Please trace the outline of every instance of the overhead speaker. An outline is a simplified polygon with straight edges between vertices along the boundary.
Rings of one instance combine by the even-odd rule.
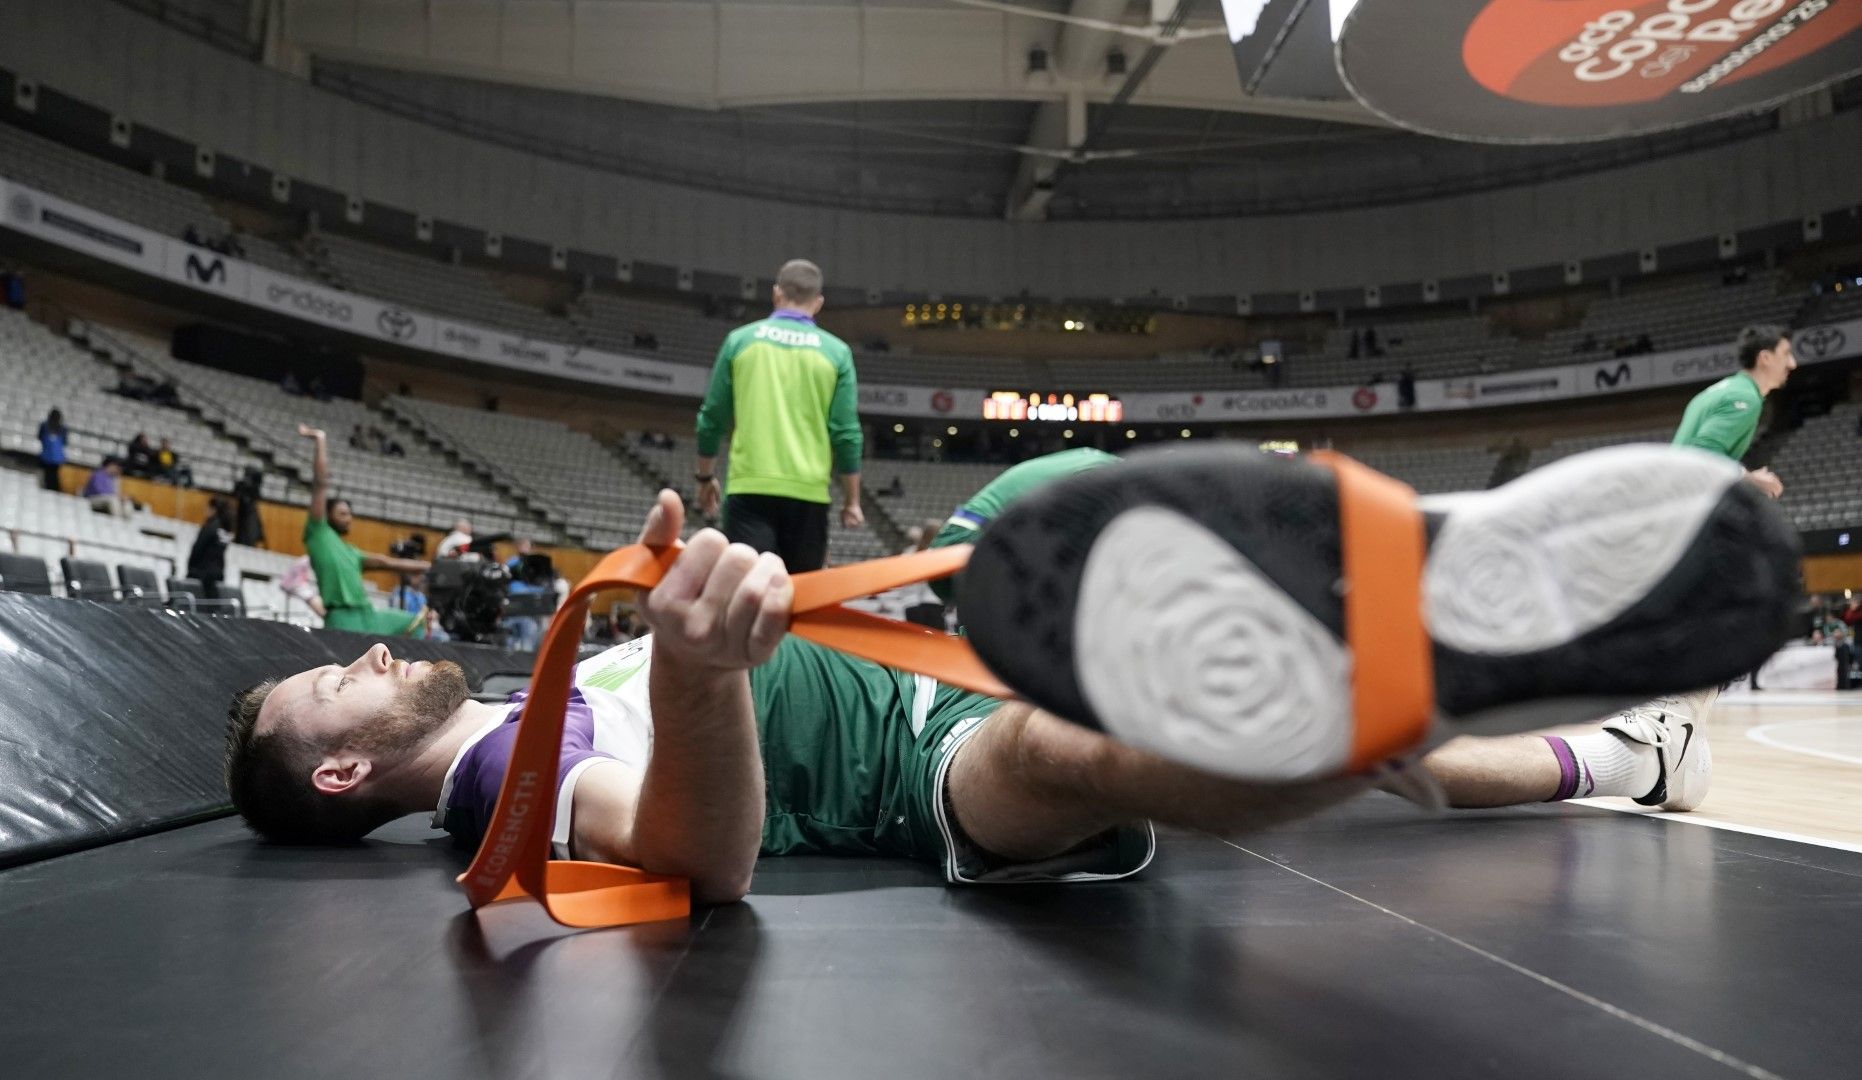
[[[19,110],[30,113],[37,111],[39,88],[37,82],[27,79],[19,79],[14,82],[13,99],[14,104]]]
[[[194,173],[203,178],[211,178],[215,175],[217,159],[214,151],[204,148],[197,148],[194,155]]]
[[[110,122],[109,136],[111,144],[117,147],[125,149],[129,148],[132,142],[133,126],[131,122],[127,117],[119,116],[112,116]]]
[[[487,257],[496,258],[502,258],[502,251],[503,239],[501,233],[486,233],[484,237],[484,253]]]
[[[291,196],[291,180],[287,175],[275,174],[270,179],[270,194],[274,201],[281,203],[289,203]]]
[[[1638,251],[1638,263],[1640,271],[1645,274],[1654,273],[1659,269],[1659,260],[1656,250],[1652,248],[1645,248]]]
[[[1423,299],[1427,302],[1436,302],[1440,300],[1441,296],[1439,281],[1435,279],[1427,279],[1422,282]]]
[[[1491,276],[1491,285],[1493,293],[1497,295],[1503,295],[1510,292],[1510,274],[1506,271],[1502,270],[1493,272]]]
[[[568,251],[566,245],[553,245],[550,250],[549,257],[551,269],[558,271],[567,271]]]
[[[361,225],[364,219],[365,211],[365,202],[360,196],[351,195],[346,198],[344,212],[345,220],[352,224]]]
[[[1802,235],[1804,240],[1809,242],[1820,241],[1823,237],[1823,222],[1820,215],[1813,214],[1805,217],[1802,222]]]
[[[1381,285],[1367,285],[1364,290],[1364,303],[1367,308],[1381,308]]]
[[[422,242],[429,243],[433,240],[434,230],[434,223],[431,216],[423,214],[417,216],[415,220],[415,237]]]
[[[1563,263],[1563,280],[1566,285],[1576,285],[1581,284],[1583,277],[1582,264],[1575,260],[1568,260]]]

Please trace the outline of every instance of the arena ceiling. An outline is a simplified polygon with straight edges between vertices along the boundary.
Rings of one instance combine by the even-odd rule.
[[[1473,146],[1393,130],[1349,97],[1332,68],[1328,0],[1231,0],[1257,19],[1252,31],[1231,45],[1220,0],[179,0],[224,23],[244,22],[266,62],[309,76],[335,92],[505,144],[618,172],[814,204],[1027,220],[1181,217],[1290,212],[1376,204],[1549,179],[1748,136],[1775,125],[1773,115],[1744,117],[1682,132],[1578,148]]]

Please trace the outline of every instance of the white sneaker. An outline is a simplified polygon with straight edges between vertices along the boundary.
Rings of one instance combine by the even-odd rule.
[[[1710,784],[1712,764],[1704,723],[1720,691],[1716,688],[1660,699],[1627,710],[1605,721],[1602,728],[1655,749],[1660,768],[1656,784],[1650,792],[1634,799],[1636,803],[1677,812],[1695,810],[1705,799]]]

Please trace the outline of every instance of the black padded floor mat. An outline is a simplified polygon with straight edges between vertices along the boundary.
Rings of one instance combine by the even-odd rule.
[[[1395,799],[1374,795],[1325,816],[1231,844],[1168,834],[1156,866],[1137,881],[1089,886],[946,889],[927,867],[873,860],[766,859],[747,903],[699,912],[691,922],[571,935],[524,906],[471,917],[451,879],[466,861],[415,818],[395,824],[363,848],[307,851],[257,845],[231,820],[198,825],[0,872],[0,964],[9,987],[0,1017],[0,1060],[18,1077],[964,1077],[1854,1077],[1861,1057],[1862,855],[1579,808],[1536,808],[1426,819]]]

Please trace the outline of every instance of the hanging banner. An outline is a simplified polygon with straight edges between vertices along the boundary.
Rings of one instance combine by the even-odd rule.
[[[1623,137],[1690,125],[1739,113],[1753,112],[1862,71],[1862,5],[1852,0],[1356,0],[1339,33],[1334,56],[1340,76],[1359,101],[1402,127],[1443,137],[1491,143],[1564,143]]]

